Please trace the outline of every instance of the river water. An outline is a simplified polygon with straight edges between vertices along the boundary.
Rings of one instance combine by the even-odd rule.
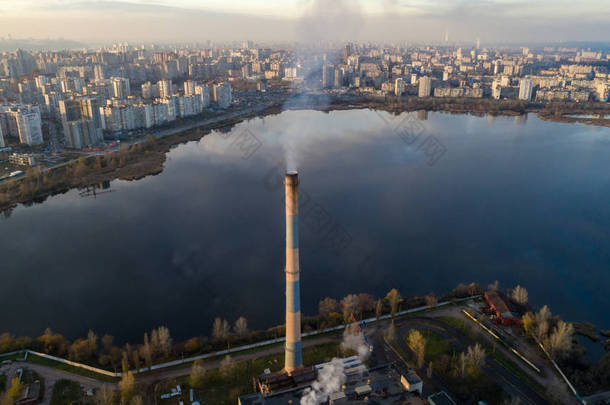
[[[244,122],[227,132],[214,132],[200,141],[179,145],[169,152],[163,173],[136,181],[114,181],[94,195],[76,189],[33,206],[16,208],[10,217],[0,220],[0,331],[38,336],[47,326],[70,337],[83,336],[89,328],[116,336],[119,341],[140,341],[144,332],[159,325],[167,325],[176,339],[209,333],[215,316],[234,320],[243,314],[253,329],[282,324],[284,311],[284,224],[283,189],[275,181],[286,165],[300,169],[302,213],[301,234],[302,307],[305,314],[315,314],[319,299],[361,292],[382,296],[391,288],[398,288],[403,295],[447,292],[460,282],[500,283],[500,287],[525,286],[534,305],[548,304],[552,311],[570,320],[587,320],[609,330],[610,286],[610,129],[576,124],[545,122],[534,117],[483,117],[430,113],[392,115],[368,110],[330,112],[292,111]]]

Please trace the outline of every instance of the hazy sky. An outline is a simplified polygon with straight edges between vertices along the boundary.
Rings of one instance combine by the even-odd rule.
[[[137,41],[185,41],[222,40],[341,40],[440,41],[447,30],[451,41],[474,41],[480,36],[482,44],[493,42],[589,41],[593,40],[604,41],[610,37],[610,0],[605,0],[0,0],[0,37],[10,34],[15,38],[63,38],[84,41],[108,42],[120,40]]]

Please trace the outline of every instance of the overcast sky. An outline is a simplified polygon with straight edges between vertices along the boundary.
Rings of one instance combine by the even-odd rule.
[[[0,0],[0,37],[10,35],[14,38],[62,38],[88,42],[110,42],[114,41],[149,42],[157,41],[252,40],[273,41],[349,40],[422,41],[429,42],[442,40],[446,30],[451,41],[475,41],[479,36],[482,44],[495,42],[605,41],[610,37],[610,0],[150,0]]]

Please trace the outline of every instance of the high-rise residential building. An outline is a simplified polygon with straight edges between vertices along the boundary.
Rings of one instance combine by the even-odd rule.
[[[43,141],[40,108],[36,105],[31,105],[13,104],[11,105],[0,106],[0,131],[2,131],[2,136],[18,138],[21,143],[29,145],[40,145]]]
[[[5,143],[3,133],[2,127],[0,124],[0,148],[4,148],[5,147]]]
[[[165,61],[164,68],[166,77],[170,79],[174,79],[178,78],[179,74],[179,70],[178,61],[176,60],[170,60],[166,62]]]
[[[230,83],[223,83],[217,84],[213,86],[213,99],[220,108],[226,108],[230,105],[232,98],[231,92],[231,88]]]
[[[154,85],[150,82],[146,82],[141,85],[141,88],[142,98],[148,100],[154,98],[155,89],[156,85]]]
[[[114,77],[112,79],[113,97],[120,99],[125,99],[131,95],[129,79],[118,77]]]
[[[186,96],[190,96],[195,94],[196,81],[188,80],[184,82],[184,95]]]
[[[337,88],[341,88],[343,85],[343,72],[340,68],[336,68],[334,71],[334,87]]]
[[[332,65],[324,64],[322,68],[322,87],[324,88],[328,88],[332,87],[333,83],[334,75],[334,68]]]
[[[284,69],[284,74],[285,78],[290,79],[295,79],[297,76],[297,68],[295,67],[288,67]]]
[[[17,124],[20,142],[31,146],[34,145],[38,145],[43,143],[43,138],[41,124],[41,116],[38,108],[31,108],[27,110],[21,110],[17,112]]]
[[[349,57],[352,55],[353,51],[353,45],[348,43],[344,46],[342,58],[344,63],[347,63]]]
[[[56,114],[58,110],[59,100],[61,99],[61,95],[58,93],[54,92],[50,92],[43,95],[46,110],[48,114],[54,115]]]
[[[161,100],[161,103],[167,105],[167,121],[172,122],[170,121],[175,121],[177,116],[179,115],[179,112],[178,97],[174,96],[170,96]]]
[[[62,122],[64,137],[64,141],[67,147],[79,149],[98,145],[103,142],[102,125],[102,120],[100,114],[100,104],[96,98],[87,97],[82,99],[59,100],[59,112]]]
[[[36,87],[41,90],[46,85],[49,83],[48,77],[41,75],[40,75],[35,78]]]
[[[94,78],[96,81],[100,81],[105,79],[105,70],[104,65],[95,65],[94,68]]]
[[[157,83],[157,84],[159,91],[160,98],[166,98],[172,95],[173,93],[172,86],[173,88],[172,80],[162,80]]]
[[[501,98],[502,88],[500,81],[501,80],[495,79],[494,79],[491,86],[492,94],[492,98],[497,100]]]
[[[531,100],[533,87],[533,83],[531,79],[523,78],[525,79],[521,79],[520,83],[519,94],[519,99],[522,100],[527,100],[527,101]]]
[[[432,79],[428,76],[424,76],[419,79],[418,96],[421,97],[428,97],[431,95],[432,87]]]
[[[404,80],[402,78],[398,78],[395,80],[394,91],[395,95],[399,97],[403,94],[405,86]]]
[[[209,87],[206,85],[199,85],[195,87],[195,94],[200,96],[202,108],[208,108],[210,104],[210,96]]]
[[[178,97],[178,113],[180,117],[186,117],[194,115],[200,114],[203,110],[200,97],[195,95],[190,96],[182,96]]]

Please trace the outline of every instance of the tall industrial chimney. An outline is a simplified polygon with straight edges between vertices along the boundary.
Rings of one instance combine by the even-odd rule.
[[[295,171],[288,171],[285,176],[286,235],[286,263],[285,267],[286,279],[286,332],[285,355],[285,370],[289,375],[296,369],[302,366],[301,325],[300,298],[300,278],[298,238],[298,173]]]

